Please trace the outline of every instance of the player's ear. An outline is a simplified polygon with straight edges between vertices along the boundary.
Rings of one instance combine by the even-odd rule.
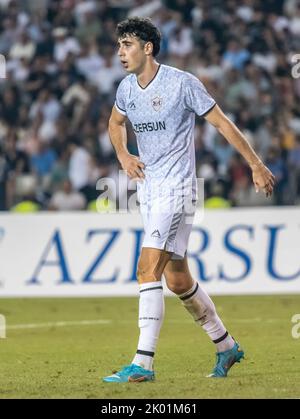
[[[153,54],[153,46],[152,42],[146,42],[144,46],[144,51],[146,55],[150,55]]]

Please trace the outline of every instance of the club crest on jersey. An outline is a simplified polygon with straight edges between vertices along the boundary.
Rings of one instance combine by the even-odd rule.
[[[153,108],[154,108],[155,111],[159,111],[162,105],[162,98],[161,98],[158,96],[154,97],[156,98],[151,99],[151,103]]]

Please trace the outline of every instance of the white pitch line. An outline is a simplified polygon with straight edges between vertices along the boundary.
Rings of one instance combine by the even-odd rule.
[[[52,327],[64,327],[71,326],[94,325],[107,324],[111,323],[111,320],[86,320],[84,321],[67,321],[51,322],[43,323],[29,324],[25,324],[7,325],[7,329],[11,329],[9,330],[16,329],[34,329]]]
[[[53,322],[30,324],[24,324],[6,325],[8,330],[36,329],[52,327],[57,327],[80,326],[99,325],[110,324],[114,321],[110,319],[102,319],[100,320],[94,320],[72,321],[65,321]],[[281,319],[268,319],[255,318],[251,319],[227,319],[224,321],[232,323],[257,323],[255,322],[272,323],[277,321]],[[186,324],[192,323],[192,320],[186,319],[187,320],[173,319],[166,319],[165,323]],[[122,320],[114,323],[118,324],[135,324],[137,321],[127,320]]]

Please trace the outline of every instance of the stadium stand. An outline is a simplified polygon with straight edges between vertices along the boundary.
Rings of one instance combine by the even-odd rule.
[[[251,174],[244,162],[204,119],[197,120],[195,138],[198,177],[206,178],[205,187],[207,199],[213,198],[216,190],[221,191],[219,198],[229,206],[296,205],[300,203],[300,78],[291,77],[292,56],[300,52],[300,2],[296,0],[163,0],[146,1],[142,0],[29,0],[20,1],[0,0],[0,53],[6,57],[6,78],[0,81],[0,210],[16,210],[22,202],[31,202],[33,210],[89,209],[97,199],[96,181],[103,176],[115,177],[119,167],[108,137],[107,124],[118,84],[125,75],[118,58],[114,30],[117,23],[128,16],[150,16],[164,36],[158,61],[191,72],[200,78],[221,107],[239,127],[276,176],[277,184],[273,198],[267,201],[261,194],[256,194],[251,183]],[[134,132],[129,130],[128,146],[132,153],[137,153]]]

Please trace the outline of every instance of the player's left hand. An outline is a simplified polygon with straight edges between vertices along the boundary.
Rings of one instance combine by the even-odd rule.
[[[271,196],[272,194],[275,182],[275,177],[269,169],[261,162],[260,163],[251,165],[253,181],[256,191],[258,193],[260,189],[266,193],[266,197]]]

